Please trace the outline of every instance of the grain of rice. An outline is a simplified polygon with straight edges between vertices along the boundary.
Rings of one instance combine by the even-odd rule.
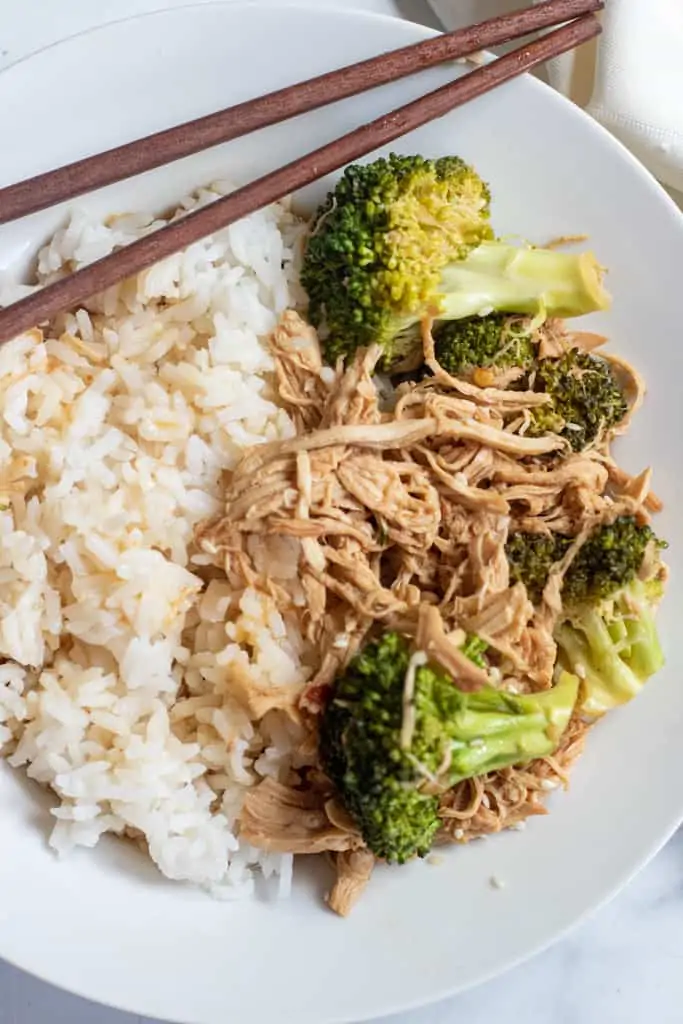
[[[285,621],[265,595],[250,590],[233,593],[229,583],[202,578],[212,558],[193,548],[195,524],[220,510],[225,479],[247,446],[294,435],[292,422],[273,400],[268,376],[272,366],[265,340],[283,310],[298,303],[297,259],[304,226],[280,203],[239,222],[57,319],[44,334],[30,332],[0,349],[0,478],[13,482],[0,496],[0,754],[57,794],[51,844],[60,855],[77,846],[95,847],[103,833],[136,829],[153,860],[168,878],[197,882],[222,899],[251,895],[255,869],[279,876],[278,896],[289,894],[293,858],[241,847],[234,826],[246,790],[262,775],[284,776],[297,735],[296,726],[272,713],[262,729],[231,695],[230,677],[237,667],[263,686],[299,685],[306,674],[300,658],[305,645],[295,621]],[[37,285],[47,283],[161,226],[153,217],[135,214],[98,222],[79,210],[39,253]],[[297,580],[296,548],[277,537],[261,555],[273,578]],[[176,215],[212,200],[229,186],[216,186],[184,201]],[[2,287],[4,304],[31,291],[25,286]]]

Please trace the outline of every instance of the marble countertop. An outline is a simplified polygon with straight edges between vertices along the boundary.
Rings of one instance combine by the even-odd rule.
[[[451,1024],[464,1019],[470,1024],[486,1024],[499,1019],[523,1019],[528,1024],[638,1024],[654,1019],[659,1024],[679,1024],[683,1018],[683,832],[679,832],[620,896],[550,950],[496,980],[446,1002],[384,1020],[380,1024]],[[105,22],[164,7],[180,6],[184,0],[53,0],[0,0],[0,69],[56,40]],[[88,1003],[46,985],[0,962],[0,1024],[146,1024],[142,1019]],[[436,24],[425,0],[317,0],[347,4],[391,13],[429,24]]]

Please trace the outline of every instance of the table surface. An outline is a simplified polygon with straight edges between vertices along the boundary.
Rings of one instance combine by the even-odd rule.
[[[446,1002],[386,1020],[381,1024],[451,1024],[464,1019],[470,1024],[486,1024],[499,1019],[524,1019],[527,1024],[642,1024],[651,1019],[660,1024],[680,1024],[683,1016],[683,835],[681,831],[619,897],[550,950],[492,982]],[[185,5],[184,0],[23,0],[0,0],[0,70],[18,59],[61,38],[101,24],[159,8]],[[0,962],[0,1024],[145,1024],[143,1019],[94,1005],[54,989]],[[316,0],[382,11],[436,25],[426,0]]]

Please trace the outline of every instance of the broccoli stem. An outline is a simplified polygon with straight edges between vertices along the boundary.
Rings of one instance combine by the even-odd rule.
[[[639,580],[633,580],[628,589],[627,606],[621,610],[622,614],[621,622],[624,628],[625,634],[623,643],[624,655],[633,671],[640,679],[646,679],[658,672],[664,666],[664,656],[659,639],[656,623],[656,606],[651,603],[647,584]]]
[[[648,678],[656,673],[663,667],[664,659],[658,636],[654,619],[652,615],[644,613],[639,623],[629,623],[628,632],[630,647],[629,662],[636,674],[641,678]]]
[[[344,806],[358,826],[368,847],[381,859],[402,863],[414,855],[425,856],[439,828],[439,793],[465,779],[553,753],[572,716],[580,682],[576,676],[560,671],[551,690],[519,696],[487,685],[472,693],[459,690],[456,680],[435,664],[413,665],[409,642],[401,634],[390,632],[366,645],[337,679],[320,725],[320,762]],[[412,664],[414,673],[411,701],[414,717],[409,739],[404,738],[406,684]],[[480,637],[470,636],[466,644],[471,652],[484,644]]]
[[[448,320],[489,313],[495,311],[532,315],[539,312],[555,317],[571,317],[607,308],[611,300],[601,281],[602,271],[592,253],[572,254],[543,249],[523,248],[494,241],[481,243],[463,259],[449,264],[442,273],[439,290],[443,296],[436,318]]]
[[[468,695],[466,707],[451,718],[448,729],[453,740],[451,765],[448,774],[450,784],[518,762],[524,762],[551,754],[556,748],[559,737],[567,726],[575,704],[579,682],[576,676],[563,672],[551,690],[528,695],[513,695],[491,688]]]
[[[620,658],[615,647],[602,635],[604,624],[588,623],[582,620],[582,631],[587,625],[590,635],[590,640],[567,624],[560,626],[555,633],[562,660],[573,669],[581,672],[583,693],[582,710],[590,714],[600,714],[609,709],[629,701],[640,692],[643,682]]]
[[[647,680],[664,666],[664,658],[658,636],[655,618],[656,606],[651,601],[651,588],[646,581],[632,580],[612,601],[600,602],[596,606],[584,605],[575,610],[567,621],[557,627],[555,634],[562,664],[582,677],[582,710],[590,714],[600,714],[631,699],[638,694]]]

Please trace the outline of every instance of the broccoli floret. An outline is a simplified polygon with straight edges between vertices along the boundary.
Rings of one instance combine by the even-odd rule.
[[[567,619],[560,623],[555,633],[560,663],[581,674],[581,708],[586,714],[597,715],[628,701],[637,695],[647,680],[662,668],[664,659],[657,631],[655,618],[662,587],[652,582],[633,579],[610,598],[573,607]]]
[[[652,529],[646,525],[638,525],[633,517],[621,516],[611,524],[602,526],[593,531],[582,546],[570,566],[565,578],[562,592],[564,601],[571,605],[587,602],[595,602],[609,597],[634,579],[639,571],[648,545],[652,543],[659,544]]]
[[[650,543],[663,546],[649,526],[638,524],[633,516],[620,516],[613,523],[597,527],[586,540],[569,566],[563,581],[562,596],[564,604],[574,605],[584,602],[594,602],[610,596],[633,579],[639,571],[647,548]],[[552,566],[561,560],[571,545],[572,538],[557,534],[544,534],[516,532],[509,537],[506,550],[511,580],[524,583],[531,600],[535,603],[540,599]]]
[[[485,654],[489,647],[488,643],[476,634],[467,634],[464,644],[460,648],[464,655],[470,659],[473,663],[482,668],[487,668],[487,661]]]
[[[391,156],[368,164],[349,166],[313,219],[302,269],[302,283],[309,296],[309,318],[320,330],[328,360],[351,356],[358,348],[377,342],[384,350],[383,369],[411,360],[420,349],[418,324],[428,313],[440,320],[452,320],[495,311],[533,315],[542,310],[553,316],[572,316],[607,307],[609,299],[601,284],[601,269],[591,254],[572,255],[549,250],[514,247],[494,240],[489,221],[489,189],[474,170],[456,156],[432,160],[418,156]]]
[[[667,545],[658,539],[648,525],[638,525],[633,517],[624,516],[595,530],[582,546],[567,571],[562,587],[563,613],[555,629],[560,665],[582,677],[582,710],[592,714],[604,711],[633,697],[650,677],[662,667],[663,657],[655,622],[655,613],[663,592],[662,567],[656,552]],[[525,583],[531,601],[539,601],[552,566],[563,557],[571,543],[570,537],[517,533],[510,538],[506,548],[512,580]],[[654,547],[654,556],[648,559],[650,567],[645,580],[640,579],[646,555]]]
[[[534,366],[533,375],[520,386],[532,386],[535,391],[547,393],[552,397],[552,403],[533,409],[528,434],[539,436],[550,432],[562,435],[575,451],[581,451],[621,421],[629,409],[622,391],[609,364],[606,360],[576,349],[571,349],[560,357],[540,360]]]
[[[528,332],[518,317],[501,314],[493,314],[483,317],[472,317],[444,322],[435,333],[435,354],[440,365],[453,376],[458,376],[475,368],[496,366],[502,368],[516,366],[527,368],[533,361],[537,350]]]
[[[553,565],[561,559],[571,543],[571,539],[555,534],[550,535],[518,532],[511,535],[506,543],[506,552],[511,582],[516,583],[520,582],[525,585],[529,599],[535,604],[539,602]]]
[[[368,845],[378,856],[401,863],[415,855],[424,856],[429,850],[439,825],[437,796],[420,792],[418,784],[420,777],[413,762],[399,744],[403,715],[403,687],[410,659],[409,647],[399,634],[387,633],[380,640],[369,645],[352,661],[342,676],[336,680],[333,693],[323,715],[320,730],[320,752],[321,764],[335,786],[343,803],[358,824]],[[421,760],[428,755],[422,728],[410,748],[413,756]]]
[[[657,557],[649,559],[650,568],[647,580],[638,579],[648,548],[661,549],[667,545],[657,539],[650,527],[637,525],[633,517],[621,517],[612,524],[595,531],[581,548],[569,569],[563,588],[563,600],[567,607],[567,615],[557,628],[555,637],[561,663],[582,675],[582,709],[588,714],[598,714],[627,701],[637,694],[647,680],[663,667],[664,660],[655,622],[656,611],[663,592],[661,565]]]
[[[514,696],[489,686],[473,693],[463,693],[443,670],[428,664],[412,662],[408,641],[397,633],[388,633],[367,645],[336,681],[319,729],[321,765],[338,791],[338,796],[358,826],[368,847],[380,858],[400,863],[428,852],[439,827],[438,793],[466,778],[553,753],[569,721],[578,693],[578,678],[563,672],[553,689],[535,695]],[[482,640],[469,638],[465,645],[480,657]],[[409,670],[414,673],[412,697],[406,684]],[[406,732],[406,715],[415,715],[412,727]]]

